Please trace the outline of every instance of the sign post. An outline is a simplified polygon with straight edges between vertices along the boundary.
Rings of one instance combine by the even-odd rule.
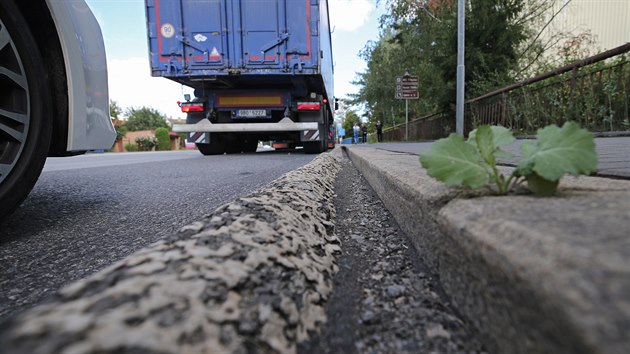
[[[408,125],[409,121],[408,112],[408,99],[405,100],[406,104],[406,121],[406,125],[405,123],[406,129],[405,140],[408,141]]]
[[[456,99],[456,133],[463,136],[464,132],[464,117],[465,71],[464,53],[465,49],[465,0],[458,0],[458,5],[457,9],[458,17],[458,39],[457,46],[458,50],[457,61],[457,76]]]
[[[409,99],[419,99],[418,88],[418,83],[419,81],[417,76],[412,76],[407,72],[402,76],[396,77],[396,88],[395,99],[405,99],[406,117],[406,133],[405,137],[408,142],[408,125],[409,121],[408,114],[408,103]]]

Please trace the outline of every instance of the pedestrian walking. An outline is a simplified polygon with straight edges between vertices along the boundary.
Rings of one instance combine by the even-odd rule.
[[[368,131],[367,127],[365,123],[363,123],[361,129],[363,141],[364,144],[367,143],[367,137]]]
[[[359,141],[359,131],[360,129],[357,123],[355,123],[353,127],[353,144],[357,144]]]
[[[382,142],[382,137],[383,139],[382,133],[383,135],[382,128],[382,123],[379,119],[376,123],[377,139],[377,140],[379,143]]]

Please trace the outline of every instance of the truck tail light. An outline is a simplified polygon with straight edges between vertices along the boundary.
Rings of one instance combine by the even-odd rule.
[[[298,111],[315,111],[320,110],[321,106],[320,102],[299,102],[298,101],[297,106]]]
[[[202,103],[182,102],[178,102],[179,107],[180,106],[181,110],[183,113],[196,112],[203,112],[204,110],[204,104]]]

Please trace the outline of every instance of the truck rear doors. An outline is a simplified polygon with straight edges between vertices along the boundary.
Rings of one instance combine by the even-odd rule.
[[[207,70],[227,71],[232,70],[254,71],[259,70],[287,70],[297,65],[309,67],[318,66],[316,43],[312,38],[317,35],[318,21],[317,1],[310,0],[146,0],[152,71],[159,76],[175,76],[208,75]]]

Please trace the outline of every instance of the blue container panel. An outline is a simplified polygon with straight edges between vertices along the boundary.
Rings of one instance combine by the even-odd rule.
[[[149,39],[149,48],[152,71],[155,73],[162,71],[167,74],[171,74],[173,69],[172,65],[183,61],[182,43],[178,40],[178,36],[181,36],[181,28],[182,26],[179,2],[164,0],[146,0],[147,12],[147,23]]]
[[[198,86],[203,79],[210,77],[221,77],[223,83],[228,83],[236,89],[260,85],[261,76],[284,77],[279,80],[271,79],[277,85],[295,85],[308,90],[324,89],[332,103],[332,76],[333,72],[327,0],[145,0],[146,5],[152,75],[166,77],[190,86]]]
[[[241,1],[241,20],[243,32],[242,33],[242,47],[240,53],[235,53],[241,56],[242,62],[247,67],[268,66],[277,67],[286,54],[286,48],[283,44],[286,30],[286,23],[285,19],[284,6],[280,6],[283,1],[273,0],[261,0],[259,1]]]
[[[334,70],[332,52],[332,43],[330,31],[330,27],[328,3],[328,0],[320,0],[319,5],[318,38],[319,50],[321,55],[320,68],[320,75],[322,76],[323,84],[330,103],[334,102]],[[313,7],[313,11],[317,11],[317,7]]]
[[[260,74],[259,69],[265,69],[265,73],[287,73],[298,68],[298,74],[318,74],[320,54],[319,42],[320,6],[318,0],[146,0],[149,32],[149,45],[154,76],[175,77],[216,74],[227,74],[227,70],[242,70],[241,74]]]
[[[225,5],[224,1],[214,0],[216,1],[199,1],[195,2],[195,6],[183,6],[182,11],[185,22],[185,30],[183,42],[181,43],[183,52],[187,63],[193,66],[197,65],[201,66],[224,67],[228,64],[229,55],[228,57],[229,49],[226,30],[227,24]]]

